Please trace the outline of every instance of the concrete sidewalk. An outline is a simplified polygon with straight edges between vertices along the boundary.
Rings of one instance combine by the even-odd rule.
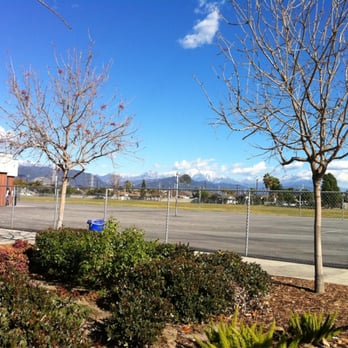
[[[312,265],[295,263],[280,261],[247,257],[243,257],[244,261],[257,263],[267,272],[271,275],[290,277],[313,280],[314,278],[314,266]],[[9,244],[18,239],[27,240],[31,243],[35,243],[35,238],[36,232],[32,232],[16,230],[0,229],[0,244]],[[348,286],[348,269],[338,268],[324,267],[325,282],[339,284]]]
[[[250,262],[254,262],[258,264],[267,272],[271,275],[278,276],[292,277],[296,278],[314,280],[314,267],[313,265],[294,263],[281,261],[262,259],[258,259],[247,257],[243,257],[243,260]],[[348,269],[338,268],[324,267],[324,275],[325,283],[331,283],[344,285],[348,286]]]

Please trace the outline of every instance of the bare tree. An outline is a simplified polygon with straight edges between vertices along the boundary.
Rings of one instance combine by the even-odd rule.
[[[113,156],[121,152],[130,152],[137,144],[133,137],[135,132],[132,128],[132,117],[124,116],[125,105],[117,98],[117,94],[112,92],[110,97],[106,98],[101,93],[104,86],[107,81],[110,68],[110,64],[103,67],[99,73],[92,65],[92,47],[90,47],[86,55],[76,50],[69,52],[66,60],[56,58],[56,66],[53,71],[48,68],[48,77],[45,86],[32,69],[24,70],[19,78],[13,66],[9,67],[9,81],[10,95],[15,100],[13,104],[0,106],[1,110],[7,115],[7,123],[11,132],[7,133],[6,145],[10,147],[12,153],[23,155],[30,150],[30,158],[38,154],[38,159],[44,158],[54,165],[62,174],[62,180],[60,206],[57,227],[62,227],[66,197],[66,192],[69,181],[69,171],[73,168],[78,170],[75,177],[83,172],[88,164],[103,157],[109,157],[111,161]]]
[[[348,131],[347,112],[348,78],[347,46],[348,2],[344,0],[249,0],[245,1],[231,0],[232,5],[231,18],[223,17],[235,37],[219,34],[218,43],[221,54],[225,59],[225,65],[217,75],[226,89],[227,99],[217,101],[207,91],[203,84],[199,82],[208,100],[210,106],[217,116],[214,124],[227,126],[231,131],[244,132],[244,139],[256,139],[254,146],[266,155],[278,158],[281,164],[285,166],[297,161],[308,163],[311,169],[315,204],[314,235],[315,292],[324,292],[324,286],[321,229],[321,181],[331,161],[347,158],[347,135]]]

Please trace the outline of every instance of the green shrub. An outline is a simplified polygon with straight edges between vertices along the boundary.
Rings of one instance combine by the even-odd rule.
[[[269,289],[271,283],[271,279],[268,273],[262,269],[260,265],[255,263],[239,262],[234,262],[229,270],[238,284],[243,288],[246,289],[250,297],[257,297],[258,295],[267,293]]]
[[[233,281],[225,271],[223,267],[200,262],[197,257],[194,259],[182,257],[166,260],[156,265],[161,268],[161,272],[165,280],[165,285],[164,294],[174,306],[175,310],[174,314],[177,321],[184,322],[201,322],[209,318],[211,315],[224,313],[234,307],[234,285]]]
[[[47,278],[69,283],[73,285],[82,285],[94,288],[107,287],[112,286],[124,271],[141,262],[146,262],[150,259],[149,252],[154,246],[150,243],[145,241],[143,236],[144,232],[133,227],[119,231],[119,225],[111,219],[106,225],[102,232],[97,232],[82,230],[73,230],[66,228],[58,230],[51,230],[40,232],[36,235],[36,240],[35,247],[30,259],[31,269],[43,275]]]
[[[91,343],[85,335],[84,325],[86,323],[87,311],[78,306],[68,299],[63,300],[50,293],[44,289],[30,283],[29,278],[23,275],[17,274],[12,274],[8,275],[3,275],[0,287],[0,347],[90,347]]]
[[[175,258],[181,256],[190,257],[190,256],[194,257],[194,250],[190,248],[188,244],[184,244],[178,243],[180,244],[164,243],[159,243],[156,241],[151,243],[153,244],[152,245],[149,251],[150,257],[153,259],[162,259]]]
[[[107,322],[108,340],[116,342],[118,346],[145,347],[144,345],[154,342],[166,323],[181,321],[201,321],[209,316],[211,312],[217,313],[226,308],[226,296],[222,296],[220,290],[226,291],[226,282],[217,283],[218,279],[224,278],[215,273],[216,268],[211,272],[207,272],[207,268],[201,263],[189,258],[180,257],[152,261],[147,264],[140,264],[127,272],[114,288],[110,292],[106,302],[113,315]],[[233,299],[232,295],[229,300]]]
[[[106,331],[108,341],[119,347],[127,346],[137,348],[143,347],[154,342],[160,333],[166,323],[171,321],[172,306],[163,295],[164,284],[164,280],[159,269],[151,265],[139,265],[127,273],[127,277],[122,280],[111,290],[108,305],[112,315],[106,322]]]
[[[135,227],[126,228],[122,231],[118,231],[118,225],[110,221],[106,228],[102,234],[103,242],[108,244],[108,253],[103,252],[99,255],[93,254],[97,259],[94,258],[91,269],[93,272],[93,269],[99,270],[96,275],[103,287],[108,287],[116,283],[120,277],[129,269],[140,263],[147,263],[151,258],[148,251],[152,249],[152,244],[144,240],[144,231]]]
[[[88,250],[86,250],[87,243],[83,242],[89,239],[94,239],[94,243],[88,243],[98,245],[98,241],[99,237],[97,233],[87,233],[86,230],[72,230],[68,228],[63,228],[59,230],[49,230],[36,233],[36,239],[34,248],[30,258],[30,264],[31,270],[42,274],[47,278],[75,284],[79,284],[83,276],[81,268],[81,264],[85,259],[88,254]]]
[[[114,314],[106,323],[109,340],[114,341],[119,345],[134,346],[136,341],[149,343],[153,341],[166,323],[173,322],[187,323],[191,322],[203,322],[215,315],[234,312],[236,302],[235,290],[245,285],[243,281],[241,286],[235,281],[240,278],[240,273],[236,276],[233,271],[237,268],[236,264],[243,263],[240,257],[233,253],[198,254],[196,255],[187,248],[166,247],[160,246],[159,248],[168,258],[160,258],[161,252],[151,261],[139,264],[125,272],[101,303]],[[264,282],[256,282],[253,286],[254,292],[259,294],[263,291],[269,278],[263,272]],[[260,272],[260,268],[252,268],[255,273]],[[258,283],[262,289],[255,291]],[[259,274],[254,274],[254,278],[259,278]]]
[[[239,286],[247,291],[249,298],[255,297],[268,292],[271,283],[271,279],[267,272],[262,269],[261,266],[255,263],[251,263],[243,262],[241,257],[237,253],[226,251],[219,251],[214,253],[204,253],[198,255],[202,262],[215,266],[220,266],[229,274],[228,276],[234,280]]]

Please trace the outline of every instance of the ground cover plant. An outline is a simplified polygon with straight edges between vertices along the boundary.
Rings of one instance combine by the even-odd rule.
[[[197,347],[197,336],[203,340],[208,338],[204,332],[211,321],[229,322],[237,308],[246,328],[255,324],[263,326],[266,334],[274,322],[288,330],[288,322],[291,317],[295,329],[303,328],[303,322],[290,310],[294,304],[301,303],[300,296],[311,294],[272,278],[257,265],[243,262],[240,256],[232,252],[196,253],[187,245],[176,245],[144,241],[143,232],[134,227],[121,230],[116,221],[109,221],[103,233],[67,229],[44,231],[37,235],[37,243],[32,247],[20,241],[15,244],[22,247],[18,261],[28,265],[32,273],[22,278],[15,278],[20,273],[17,268],[7,267],[2,276],[6,283],[1,283],[0,298],[0,337],[3,347],[20,346],[15,337],[26,337],[27,341],[21,346],[44,347],[50,346],[79,347],[151,347],[155,348],[176,347]],[[347,292],[341,292],[339,298],[330,298],[326,307],[327,313],[337,312],[337,325],[343,326],[348,324],[344,319],[344,310],[339,310],[348,299]],[[336,334],[334,319],[330,317],[329,332]],[[310,309],[308,300],[304,306],[302,301],[302,313]],[[57,330],[66,333],[65,341],[56,334]],[[20,300],[14,300],[12,292],[20,285],[16,292]],[[319,315],[313,326],[321,328]],[[318,303],[313,312],[324,309]],[[271,308],[278,306],[278,313],[272,313]],[[330,338],[317,333],[315,337]],[[11,317],[14,306],[17,315]],[[54,291],[47,291],[48,283]],[[86,311],[85,304],[93,310]],[[10,257],[8,264],[15,264]],[[36,284],[46,285],[43,289]],[[174,331],[174,338],[169,339]],[[334,303],[336,311],[331,307]],[[331,296],[336,292],[330,291]],[[21,309],[24,314],[19,315]]]
[[[37,284],[32,283],[28,277],[16,271],[3,274],[0,278],[1,282],[0,291],[0,347],[91,347],[91,340],[84,334],[84,326],[86,325],[88,316],[88,308],[77,305],[72,299],[59,297]]]

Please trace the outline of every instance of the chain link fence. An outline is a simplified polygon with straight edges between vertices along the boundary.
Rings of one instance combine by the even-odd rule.
[[[122,227],[135,226],[144,230],[145,237],[167,242],[184,243],[201,250],[232,250],[246,256],[264,257],[313,263],[313,237],[314,197],[313,192],[305,190],[284,190],[280,191],[232,189],[193,189],[176,187],[168,189],[158,188],[143,188],[127,190],[120,190],[113,188],[69,188],[68,192],[63,226],[88,229],[87,221],[91,219],[101,219],[105,221],[112,218],[118,221]],[[12,187],[11,198],[5,201],[9,204],[0,207],[0,228],[29,231],[36,231],[57,227],[60,188],[48,186],[30,186],[26,187]],[[348,268],[348,192],[322,192],[322,224],[324,263]],[[3,188],[4,195],[7,188]]]

